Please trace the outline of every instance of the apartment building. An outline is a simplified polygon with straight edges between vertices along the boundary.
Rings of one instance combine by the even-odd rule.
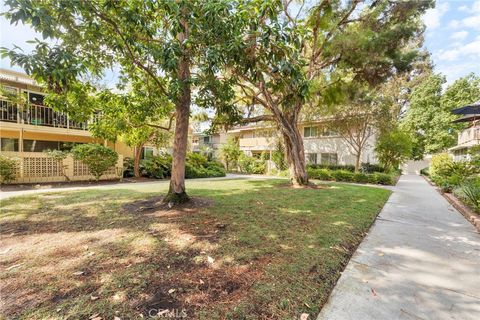
[[[469,159],[469,153],[472,148],[476,146],[480,146],[480,100],[470,105],[455,109],[451,112],[457,115],[460,117],[453,122],[456,123],[466,123],[467,127],[458,134],[457,141],[457,145],[449,149],[449,150],[453,155],[455,161],[460,161]]]
[[[335,132],[329,129],[325,125],[325,120],[321,121],[308,122],[300,124],[300,128],[303,138],[306,160],[309,164],[355,164],[355,157],[347,143]],[[266,124],[253,125],[237,127],[222,133],[211,135],[193,134],[193,151],[199,152],[202,145],[210,145],[216,150],[231,137],[237,139],[241,150],[246,154],[250,156],[258,157],[265,152],[268,154],[274,151],[281,138],[278,130],[273,127]],[[377,163],[373,148],[374,148],[375,138],[371,137],[367,143],[361,158],[361,162]],[[214,144],[209,142],[214,140]]]
[[[3,155],[19,159],[18,176],[17,182],[35,182],[64,181],[61,165],[48,158],[44,151],[49,150],[66,150],[78,143],[101,143],[113,149],[121,156],[117,166],[117,172],[111,173],[109,177],[119,177],[123,157],[134,157],[134,149],[119,141],[113,142],[94,138],[88,130],[88,122],[75,122],[66,114],[54,110],[44,105],[44,94],[42,88],[33,79],[22,73],[4,69],[0,69],[0,85],[2,89],[18,95],[24,94],[27,104],[19,105],[5,98],[0,98],[0,150]],[[75,180],[88,180],[88,169],[77,162],[72,162],[68,169]],[[144,150],[145,153],[151,152],[152,147],[147,146]]]

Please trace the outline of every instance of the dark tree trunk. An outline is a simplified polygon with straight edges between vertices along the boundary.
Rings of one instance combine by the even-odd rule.
[[[306,165],[303,141],[303,139],[300,133],[296,119],[285,119],[281,123],[281,130],[285,146],[286,156],[288,163],[292,184],[295,186],[300,186],[309,185],[308,176],[306,170]]]
[[[140,162],[144,144],[142,144],[140,145],[135,147],[134,164],[134,177],[140,177]]]
[[[175,105],[176,109],[176,122],[174,136],[172,167],[172,171],[169,190],[167,195],[164,200],[165,202],[178,203],[188,202],[189,198],[186,192],[185,183],[185,170],[186,156],[188,141],[188,136],[191,96],[190,73],[190,62],[187,53],[185,53],[178,63],[177,76],[180,86],[180,92]],[[188,27],[185,21],[183,24],[184,32],[179,33],[178,37],[179,43],[184,43],[188,36]]]

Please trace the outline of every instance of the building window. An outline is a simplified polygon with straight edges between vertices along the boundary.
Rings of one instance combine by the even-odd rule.
[[[318,134],[318,127],[304,127],[304,137],[316,137]]]
[[[28,95],[29,101],[31,104],[40,105],[44,105],[44,95],[33,93],[29,92]]]
[[[150,158],[153,157],[153,151],[154,153],[153,147],[144,147],[143,150],[142,159]]]
[[[1,151],[11,151],[18,152],[19,150],[19,148],[18,139],[10,138],[1,138],[0,147]]]
[[[44,152],[48,150],[69,150],[75,145],[79,143],[72,142],[54,141],[32,140],[24,140],[23,143],[23,151],[26,152]]]
[[[336,164],[338,163],[338,158],[337,153],[321,153],[321,164],[337,165]]]
[[[210,143],[210,136],[207,136],[203,137],[203,143],[206,144]]]
[[[307,153],[307,162],[310,164],[317,164],[317,153]]]
[[[323,137],[327,137],[338,136],[338,132],[337,132],[334,130],[326,128],[324,128],[321,133],[322,138]]]

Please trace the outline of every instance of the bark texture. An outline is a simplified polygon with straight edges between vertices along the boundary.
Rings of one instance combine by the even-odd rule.
[[[142,144],[140,145],[135,147],[134,166],[134,177],[140,177],[140,162],[142,154],[144,144]]]
[[[187,52],[184,52],[178,63],[177,76],[180,87],[180,92],[175,105],[176,111],[176,124],[174,134],[172,168],[169,191],[164,201],[171,203],[182,203],[187,202],[189,198],[186,192],[185,183],[185,170],[186,156],[188,141],[189,120],[190,112],[191,94],[190,75],[190,63]],[[188,27],[185,21],[183,24],[184,31],[178,34],[178,41],[183,44],[188,37]]]

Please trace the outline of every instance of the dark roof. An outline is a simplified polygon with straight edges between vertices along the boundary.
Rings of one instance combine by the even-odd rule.
[[[471,115],[480,114],[480,100],[478,101],[473,103],[469,105],[455,109],[451,111],[453,114],[462,115]]]
[[[467,122],[471,122],[476,120],[480,120],[480,113],[476,114],[469,114],[461,117],[451,122],[454,122],[452,123]]]

